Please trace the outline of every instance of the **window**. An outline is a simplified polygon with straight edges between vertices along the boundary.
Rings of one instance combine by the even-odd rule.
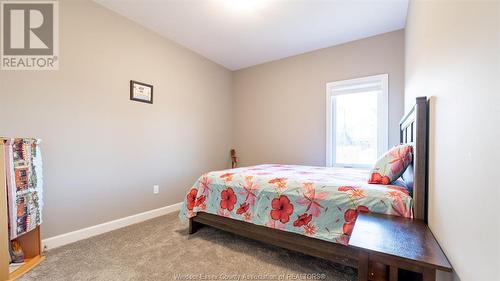
[[[356,167],[368,167],[374,163],[380,155],[386,151],[388,146],[388,74],[327,83],[327,139],[326,158],[327,166]]]

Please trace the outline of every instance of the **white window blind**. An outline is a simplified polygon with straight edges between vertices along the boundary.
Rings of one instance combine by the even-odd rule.
[[[379,156],[387,150],[388,128],[388,74],[379,75],[354,79],[332,82],[327,84],[327,153],[326,157],[328,166],[357,167],[367,167],[373,164]]]

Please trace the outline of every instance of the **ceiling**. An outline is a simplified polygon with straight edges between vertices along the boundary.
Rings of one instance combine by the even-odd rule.
[[[98,3],[176,42],[229,69],[234,70],[315,50],[387,32],[404,28],[407,14],[408,0],[140,0],[94,0]]]

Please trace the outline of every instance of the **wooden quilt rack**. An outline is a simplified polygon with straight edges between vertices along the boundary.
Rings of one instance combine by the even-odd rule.
[[[16,240],[20,243],[25,255],[25,260],[24,264],[9,274],[9,248],[8,219],[8,211],[7,200],[6,183],[4,145],[4,139],[0,137],[0,280],[14,280],[30,270],[43,261],[41,241],[40,236],[40,226],[36,227],[35,229],[16,238]]]

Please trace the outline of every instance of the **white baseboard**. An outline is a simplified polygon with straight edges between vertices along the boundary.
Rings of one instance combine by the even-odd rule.
[[[182,202],[174,204],[126,217],[81,229],[42,240],[42,249],[47,250],[55,248],[81,240],[94,236],[141,222],[177,211],[181,209]]]

